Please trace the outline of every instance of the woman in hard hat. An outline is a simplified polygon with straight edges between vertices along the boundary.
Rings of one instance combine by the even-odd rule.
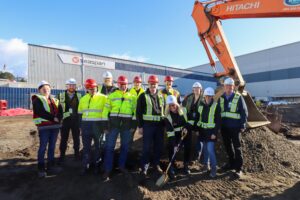
[[[38,174],[40,178],[44,177],[48,174],[54,173],[58,172],[58,168],[54,168],[55,160],[54,155],[57,138],[61,125],[60,123],[62,119],[63,115],[63,111],[58,99],[51,97],[51,90],[50,85],[47,81],[42,81],[38,86],[38,90],[39,94],[32,95],[33,113],[33,120],[38,129],[40,142],[38,153]],[[48,157],[47,168],[45,162],[45,153],[48,145],[48,154],[47,159]]]
[[[198,109],[198,117],[197,115],[198,120],[197,125],[199,129],[199,140],[203,140],[204,163],[208,171],[210,171],[209,176],[213,178],[216,176],[216,166],[217,164],[215,152],[215,144],[220,127],[221,119],[221,109],[218,103],[213,100],[215,93],[214,88],[209,87],[204,90],[204,98],[200,105]]]
[[[179,144],[182,134],[183,130],[186,129],[185,131],[189,133],[189,131],[192,127],[191,126],[187,121],[186,113],[183,110],[180,106],[177,101],[177,97],[170,95],[166,98],[167,107],[166,105],[165,118],[165,123],[168,140],[168,149],[170,162],[175,150],[173,149]],[[189,138],[192,136],[189,134],[184,138],[183,142],[184,146],[184,171],[186,174],[190,174],[190,171],[188,166],[190,157],[191,140]],[[170,178],[175,178],[175,173],[174,164],[173,162],[170,168],[169,173]]]

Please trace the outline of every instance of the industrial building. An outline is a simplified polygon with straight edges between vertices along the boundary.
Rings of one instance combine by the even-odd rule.
[[[174,77],[174,84],[181,93],[181,94],[186,95],[192,91],[192,85],[195,81],[199,81],[205,87],[216,87],[216,81],[212,74],[200,72],[195,72],[190,70],[173,68],[164,66],[127,60],[104,56],[97,55],[86,53],[41,46],[30,44],[28,46],[28,83],[31,85],[36,85],[42,80],[46,80],[50,82],[55,89],[65,89],[65,81],[71,77],[76,79],[80,83],[79,86],[81,89],[84,82],[87,78],[92,78],[98,81],[100,85],[102,82],[102,74],[107,70],[111,71],[115,81],[119,75],[126,75],[130,82],[135,76],[140,75],[144,83],[146,83],[148,76],[152,74],[157,75],[160,81],[160,85],[164,84],[163,80],[166,75],[170,75]]]
[[[263,97],[271,97],[278,99],[300,100],[300,42],[296,42],[294,43],[288,44],[239,56],[236,56],[236,60],[242,74],[246,82],[246,88],[253,96],[262,98]],[[199,65],[188,69],[194,71],[208,73],[214,73],[209,64]],[[216,64],[218,71],[224,71],[218,61]]]

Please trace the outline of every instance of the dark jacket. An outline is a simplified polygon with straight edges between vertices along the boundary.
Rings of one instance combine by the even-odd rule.
[[[187,113],[187,117],[188,121],[190,120],[197,121],[197,116],[198,108],[201,102],[203,97],[201,95],[198,99],[194,104],[195,95],[192,93],[188,95],[183,99],[182,106],[186,108]],[[194,126],[195,128],[195,123]]]
[[[67,118],[69,118],[76,119],[74,120],[79,120],[78,107],[80,99],[78,99],[77,95],[77,91],[73,93],[75,94],[73,96],[71,100],[66,90],[64,93],[61,93],[57,95],[57,99],[60,100],[60,95],[65,95],[64,100],[65,98],[65,112],[68,112],[70,108],[72,109],[72,113],[70,117]],[[62,103],[61,101],[60,103]]]
[[[237,113],[239,113],[241,117],[240,119],[224,118],[222,118],[222,127],[231,128],[238,128],[242,129],[246,128],[246,125],[248,113],[247,107],[243,97],[241,96],[238,101],[237,104]],[[227,100],[225,93],[220,97],[223,97],[224,99],[224,111],[230,111],[229,103],[233,100],[235,93],[231,93],[233,94]],[[220,105],[220,101],[219,99],[219,103]]]
[[[43,103],[38,97],[34,96],[32,96],[33,112],[33,116],[34,118],[38,117],[50,121],[37,126],[40,128],[41,127],[47,128],[48,127],[58,128],[60,127],[60,123],[63,117],[63,112],[60,103],[57,108],[53,101],[49,101],[52,102],[49,104],[50,108],[50,112],[46,111],[43,105]],[[59,121],[60,122],[55,122],[53,118],[57,117]]]
[[[179,115],[178,113],[174,113],[170,112],[171,120],[172,118],[172,124],[167,117],[164,119],[165,129],[166,127],[166,132],[170,132],[174,131],[175,128],[180,127],[185,128],[189,130],[193,127],[187,122],[187,121],[184,116],[185,115]]]
[[[151,121],[147,121],[143,120],[143,115],[146,114],[147,107],[146,103],[146,99],[145,94],[149,94],[153,106],[152,107],[152,115],[156,115],[160,116],[162,115],[161,110],[162,110],[160,106],[158,93],[158,89],[157,92],[153,95],[151,95],[149,90],[148,88],[145,92],[140,95],[137,101],[136,113],[137,123],[138,127],[141,128],[146,124],[152,124],[163,125],[163,120],[162,120],[159,122]]]
[[[205,129],[201,127],[198,127],[199,132],[199,136],[202,141],[216,141],[216,139],[212,140],[211,137],[213,134],[217,136],[218,133],[221,126],[221,109],[219,104],[217,104],[214,117],[215,128]],[[208,120],[210,109],[213,103],[213,101],[209,104],[208,105],[202,101],[201,101],[200,105],[203,106],[202,117],[201,115],[202,121],[203,122],[208,122]],[[201,113],[197,112],[197,119],[198,119],[196,123],[198,123],[200,118],[200,114]]]

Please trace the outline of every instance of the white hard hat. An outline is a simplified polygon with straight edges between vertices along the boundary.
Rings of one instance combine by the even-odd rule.
[[[205,89],[204,92],[204,96],[214,96],[215,94],[215,92],[213,88],[209,87]]]
[[[66,81],[66,85],[76,85],[76,80],[73,78],[71,78]]]
[[[50,85],[47,81],[43,80],[38,84],[38,88],[39,90],[42,86],[46,85],[50,86]]]
[[[226,80],[225,78],[224,85],[234,85],[234,80],[231,78],[227,78]]]
[[[169,95],[168,97],[167,95],[166,102],[168,105],[171,104],[177,104],[177,100],[175,96],[171,95]]]
[[[104,79],[107,78],[113,78],[112,73],[108,71],[107,71],[103,73],[103,77]]]
[[[202,86],[199,82],[195,82],[192,87],[195,88],[197,87],[202,88]]]

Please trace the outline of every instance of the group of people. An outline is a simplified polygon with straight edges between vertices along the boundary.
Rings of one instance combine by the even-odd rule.
[[[171,166],[169,170],[169,175],[172,179],[176,174],[176,166],[172,158],[174,154],[181,145],[184,150],[183,170],[185,174],[190,174],[189,166],[192,155],[192,136],[197,134],[197,150],[199,157],[203,157],[202,161],[205,167],[209,172],[209,176],[215,178],[217,171],[217,162],[215,152],[215,143],[220,131],[222,136],[228,157],[228,163],[221,168],[225,170],[235,170],[236,175],[241,176],[243,161],[241,149],[240,134],[246,127],[247,113],[247,108],[242,96],[234,90],[235,86],[233,78],[227,78],[224,82],[224,92],[220,98],[214,98],[215,90],[209,86],[203,93],[201,83],[195,82],[192,87],[193,92],[185,97],[181,103],[180,93],[173,88],[173,76],[165,76],[165,88],[160,91],[158,87],[159,81],[158,76],[150,75],[147,81],[147,88],[143,90],[141,77],[137,76],[133,78],[133,87],[129,90],[127,77],[120,75],[117,80],[117,88],[113,84],[113,75],[108,71],[103,74],[103,84],[98,86],[94,79],[86,79],[85,84],[86,93],[82,96],[76,89],[76,81],[70,78],[66,83],[66,91],[61,93],[55,98],[51,96],[51,85],[43,80],[38,86],[38,94],[32,95],[33,111],[33,119],[38,129],[40,141],[38,153],[38,177],[44,177],[49,173],[55,173],[55,161],[54,156],[56,140],[60,130],[61,135],[59,163],[64,163],[69,133],[71,129],[74,143],[74,159],[80,160],[80,131],[82,138],[82,169],[81,174],[87,174],[92,165],[95,173],[100,173],[100,164],[103,164],[103,179],[108,180],[112,176],[115,145],[120,134],[120,153],[118,161],[118,168],[122,173],[127,174],[126,164],[128,153],[132,144],[135,132],[141,133],[143,146],[141,157],[141,172],[142,176],[148,176],[150,166],[158,173],[164,173],[160,166],[160,161],[164,145],[164,140],[167,140],[168,155]],[[45,156],[47,145],[48,149],[47,164],[45,164]]]

